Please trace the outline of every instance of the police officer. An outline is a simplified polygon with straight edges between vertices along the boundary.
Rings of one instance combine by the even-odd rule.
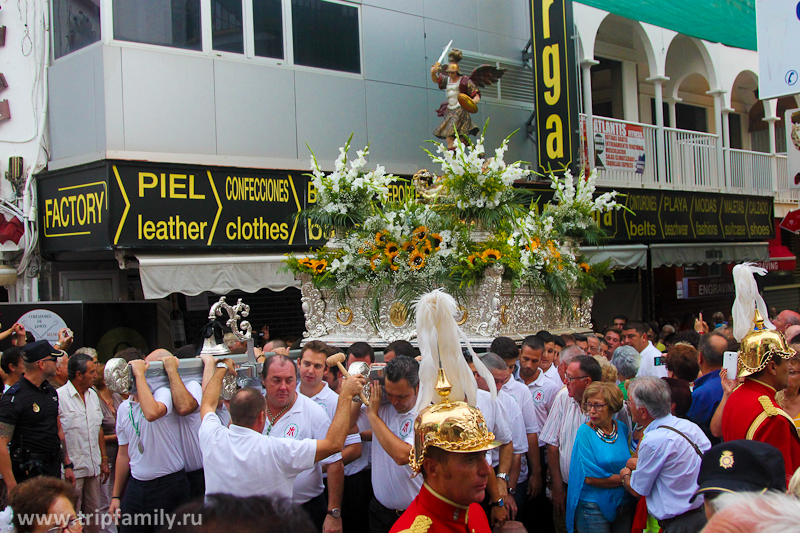
[[[54,349],[47,341],[41,340],[23,346],[22,362],[26,373],[0,398],[0,472],[5,480],[9,491],[20,482],[39,475],[45,475],[60,478],[62,460],[64,465],[65,477],[74,484],[75,478],[65,449],[62,454],[60,435],[62,434],[58,418],[58,398],[55,390],[48,381],[55,375],[57,358],[65,354],[61,351]]]

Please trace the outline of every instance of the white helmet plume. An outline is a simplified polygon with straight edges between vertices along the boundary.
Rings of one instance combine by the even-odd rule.
[[[421,358],[419,373],[420,387],[416,405],[417,412],[433,403],[440,403],[441,399],[435,392],[439,365],[443,368],[452,386],[450,399],[457,401],[465,399],[470,406],[475,406],[477,398],[477,383],[462,353],[460,340],[463,339],[473,357],[473,362],[480,376],[487,381],[493,401],[496,397],[496,388],[492,374],[474,353],[465,335],[455,321],[457,306],[453,297],[439,289],[421,296],[416,303],[417,337]]]
[[[752,263],[744,263],[733,267],[733,274],[736,296],[732,309],[733,325],[733,335],[739,343],[749,332],[753,331],[754,323],[754,314],[756,307],[763,318],[766,329],[773,330],[777,328],[768,320],[768,312],[765,302],[759,293],[754,274],[766,275],[766,269],[757,267]]]

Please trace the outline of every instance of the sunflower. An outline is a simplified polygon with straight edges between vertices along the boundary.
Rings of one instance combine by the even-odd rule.
[[[386,254],[389,259],[389,264],[392,271],[396,271],[400,269],[398,264],[399,258],[399,253],[395,252],[397,253],[390,254],[388,253]]]
[[[426,256],[422,253],[418,251],[414,251],[411,255],[409,259],[409,265],[412,270],[419,270],[425,266],[425,262]]]
[[[536,250],[540,245],[540,239],[538,238],[534,238],[531,242],[530,246],[532,250]]]
[[[373,271],[377,270],[377,268],[381,265],[382,261],[382,260],[379,254],[374,254],[370,259],[370,266]]]
[[[398,243],[393,242],[389,242],[386,246],[385,248],[385,252],[388,257],[391,253],[395,255],[400,252],[399,247]]]
[[[298,260],[299,265],[306,268],[313,269],[314,267],[314,261],[308,258],[305,258]]]
[[[590,265],[587,263],[580,263],[579,266],[582,269],[587,273],[588,273],[590,269]]]
[[[432,249],[431,243],[427,240],[422,240],[424,241],[418,241],[417,244],[417,250],[421,251],[422,253],[429,254],[431,253]]]
[[[549,250],[551,255],[556,259],[560,259],[561,258],[561,254],[555,244],[552,240],[548,240],[550,241],[547,241],[547,246]]]
[[[487,262],[495,262],[501,257],[501,253],[497,250],[493,249],[486,249],[481,255],[482,259]]]
[[[438,251],[443,240],[441,236],[439,234],[435,233],[431,233],[429,234],[429,238],[433,243],[433,245],[434,249]]]
[[[408,241],[403,243],[401,247],[402,251],[404,251],[410,254],[414,252],[415,251],[415,247],[414,243]]]
[[[324,260],[320,260],[315,262],[316,263],[313,267],[313,269],[317,274],[324,272],[328,266],[326,261]]]
[[[428,234],[428,228],[424,225],[416,228],[412,233],[412,240],[417,241],[423,240],[427,238]]]
[[[375,235],[375,243],[379,246],[383,246],[386,244],[387,240],[387,236],[386,232],[382,231],[378,231]]]
[[[474,266],[475,262],[476,258],[477,259],[481,257],[474,254],[470,254],[466,259],[466,260],[470,265]]]

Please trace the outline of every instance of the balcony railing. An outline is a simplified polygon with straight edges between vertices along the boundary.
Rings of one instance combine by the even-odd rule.
[[[725,148],[720,150],[720,138],[713,134],[663,127],[664,143],[664,156],[659,160],[658,139],[659,131],[656,126],[594,116],[594,136],[591,147],[596,153],[594,166],[598,168],[598,185],[634,188],[662,188],[775,196],[778,202],[786,201],[796,203],[800,200],[800,191],[789,190],[786,155]],[[583,131],[582,142],[586,143],[585,115],[581,115]],[[583,146],[582,161],[585,165],[588,152],[587,147]]]

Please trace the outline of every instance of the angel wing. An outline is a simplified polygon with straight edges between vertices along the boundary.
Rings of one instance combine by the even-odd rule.
[[[478,87],[485,87],[494,84],[503,76],[507,69],[501,69],[489,64],[483,64],[473,70],[469,77]]]

